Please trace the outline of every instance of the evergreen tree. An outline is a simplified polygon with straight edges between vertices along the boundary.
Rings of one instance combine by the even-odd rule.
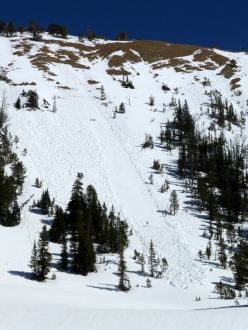
[[[125,113],[125,106],[123,102],[122,102],[119,107],[119,112],[121,113]]]
[[[49,251],[49,244],[47,238],[47,232],[45,224],[42,229],[38,243],[37,254],[37,280],[39,281],[43,281],[47,279],[48,278],[47,276],[50,271],[51,267],[50,262],[51,264],[52,257],[50,252]]]
[[[225,253],[226,246],[223,238],[220,238],[219,248],[218,253],[218,258],[220,262],[222,267],[225,269],[226,267],[227,260],[226,251]]]
[[[144,273],[145,269],[144,271],[144,266],[146,262],[145,263],[145,258],[143,254],[142,254],[138,256],[138,260],[137,261],[141,266],[141,273]]]
[[[154,246],[152,240],[151,240],[149,248],[148,265],[149,265],[150,275],[152,277],[154,277],[155,273],[157,270],[157,261],[155,255]]]
[[[60,261],[60,268],[63,270],[67,270],[68,268],[68,257],[67,244],[66,235],[64,234],[61,239],[60,241],[62,246],[61,248]]]
[[[119,279],[118,289],[125,292],[129,291],[131,287],[129,279],[126,274],[127,266],[126,268],[126,263],[124,257],[124,249],[125,248],[121,247],[119,253],[119,261],[118,265]]]
[[[169,201],[170,201],[170,208],[169,206],[170,212],[174,215],[175,215],[179,209],[179,203],[176,191],[174,190],[172,190]]]
[[[17,110],[21,109],[21,101],[19,96],[15,104],[16,109],[19,109]]]
[[[104,92],[104,88],[102,85],[100,89],[101,95],[101,100],[105,100],[106,99],[105,90]]]
[[[37,280],[38,272],[37,261],[38,257],[36,244],[35,239],[34,241],[31,257],[30,264],[28,265],[32,270],[32,278],[33,280]]]
[[[52,110],[55,114],[57,111],[57,106],[56,101],[56,97],[54,94],[53,101],[53,108]]]
[[[235,283],[235,288],[238,290],[243,290],[244,286],[248,283],[248,244],[245,240],[241,240],[238,246],[239,250],[239,252],[235,252],[232,258],[231,257],[230,266],[231,270],[232,270]]]
[[[55,215],[52,226],[51,225],[50,232],[50,238],[52,242],[58,243],[62,243],[62,239],[65,235],[66,231],[66,225],[65,216],[62,208],[58,206],[56,206],[55,209]]]

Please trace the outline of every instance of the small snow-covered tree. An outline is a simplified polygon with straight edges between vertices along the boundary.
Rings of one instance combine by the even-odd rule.
[[[52,110],[55,114],[57,111],[57,106],[56,101],[56,97],[54,94],[53,101],[53,110]]]
[[[104,92],[104,88],[102,85],[100,89],[101,97],[100,95],[101,100],[105,100],[106,99],[105,90]]]

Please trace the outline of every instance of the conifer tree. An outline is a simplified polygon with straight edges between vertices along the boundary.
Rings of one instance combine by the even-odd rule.
[[[33,280],[37,280],[38,272],[37,261],[38,257],[36,243],[34,239],[33,249],[32,250],[31,258],[30,262],[28,266],[32,269],[32,278]]]
[[[174,215],[175,215],[179,209],[179,203],[176,191],[174,190],[172,190],[169,201],[170,201],[170,208],[169,206],[170,212]]]
[[[68,268],[68,257],[67,244],[66,235],[64,234],[61,239],[60,241],[62,246],[61,246],[60,263],[60,268],[63,270],[67,270]]]
[[[123,102],[122,102],[119,107],[119,112],[121,113],[125,113],[125,106]]]
[[[141,266],[141,273],[144,273],[145,269],[144,271],[144,266],[146,262],[145,263],[145,258],[143,254],[142,254],[138,256],[138,260],[137,261]]]
[[[226,246],[223,238],[220,238],[219,248],[218,253],[218,258],[221,264],[221,265],[224,269],[226,268],[227,258],[225,250]]]
[[[121,245],[119,253],[119,261],[118,265],[119,279],[118,289],[121,291],[125,291],[125,292],[129,291],[131,287],[129,279],[127,275],[126,274],[127,267],[126,266],[126,262],[124,258],[124,249]]]
[[[19,109],[17,110],[21,109],[21,101],[19,96],[15,104],[16,109]]]
[[[149,248],[148,265],[149,265],[150,275],[152,277],[154,277],[155,273],[157,270],[157,261],[155,255],[154,246],[152,240],[151,240]]]
[[[47,238],[47,232],[45,224],[42,229],[38,243],[37,252],[37,280],[39,281],[43,281],[47,279],[48,278],[47,276],[50,271],[51,267],[51,263],[52,257],[50,252],[49,251],[49,244]]]
[[[105,90],[104,92],[104,88],[102,85],[100,89],[101,95],[101,100],[105,100],[106,99]]]
[[[62,243],[62,237],[65,236],[66,231],[66,227],[65,216],[62,208],[58,206],[56,206],[55,209],[55,216],[50,231],[50,238],[52,242],[58,243]]]
[[[56,97],[54,94],[53,101],[53,108],[52,110],[55,114],[57,111],[57,105],[56,101]]]

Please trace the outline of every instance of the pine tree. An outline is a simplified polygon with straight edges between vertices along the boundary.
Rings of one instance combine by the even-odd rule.
[[[51,241],[57,243],[61,243],[62,237],[65,236],[66,231],[66,227],[65,216],[62,208],[58,206],[56,206],[55,209],[55,215],[52,226],[51,225],[50,233],[49,231]]]
[[[174,190],[172,190],[169,201],[170,201],[170,208],[169,206],[170,212],[174,215],[175,215],[179,209],[179,203],[176,191]]]
[[[67,244],[66,235],[64,234],[61,239],[61,246],[62,244],[61,248],[60,261],[60,268],[63,270],[67,270],[68,268],[68,257]]]
[[[106,99],[105,90],[104,92],[104,88],[102,85],[100,89],[101,95],[101,100],[105,100]]]
[[[149,101],[149,105],[152,106],[154,105],[155,98],[151,95],[150,94]]]
[[[32,270],[32,278],[33,280],[37,280],[38,272],[37,261],[38,257],[36,244],[35,239],[34,241],[31,257],[30,264],[28,265]]]
[[[144,271],[144,266],[146,262],[145,263],[145,258],[143,254],[142,254],[138,256],[138,260],[137,261],[141,266],[141,273],[143,274],[145,270]]]
[[[129,279],[126,274],[127,267],[126,266],[126,262],[124,258],[124,249],[125,248],[121,247],[119,253],[119,261],[118,265],[119,279],[118,289],[125,292],[129,291],[131,287]]]
[[[152,277],[154,277],[155,273],[157,270],[157,261],[155,255],[154,246],[152,240],[151,240],[149,248],[148,265],[149,265],[150,275]]]
[[[57,106],[56,101],[56,97],[54,94],[53,101],[53,108],[52,110],[55,114],[57,111]]]
[[[220,238],[219,248],[218,253],[218,258],[220,262],[222,267],[225,269],[226,267],[227,260],[226,251],[225,253],[226,246],[223,238]]]
[[[21,109],[21,101],[19,96],[15,104],[16,109],[19,109],[17,110]]]
[[[122,102],[119,107],[119,112],[121,113],[125,113],[125,106],[123,102]]]
[[[49,244],[47,238],[47,232],[45,224],[42,229],[38,243],[37,254],[37,280],[39,281],[43,281],[47,279],[47,275],[50,271],[51,267],[51,263],[52,257],[50,252],[49,251]]]

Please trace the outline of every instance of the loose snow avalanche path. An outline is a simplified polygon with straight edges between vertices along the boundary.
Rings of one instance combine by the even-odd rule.
[[[144,172],[147,162],[146,151],[141,151],[139,137],[129,129],[125,121],[125,115],[118,117],[115,121],[112,117],[112,106],[106,107],[101,105],[102,101],[90,89],[85,77],[66,65],[58,65],[56,68],[59,79],[62,85],[69,85],[73,90],[58,92],[58,112],[55,114],[50,111],[40,111],[30,112],[23,110],[15,111],[15,119],[11,121],[11,130],[20,137],[19,149],[27,148],[28,154],[24,160],[28,168],[32,168],[33,172],[28,174],[29,180],[27,184],[32,184],[36,177],[43,180],[44,187],[49,189],[51,196],[55,198],[56,203],[65,207],[70,197],[71,188],[78,172],[84,172],[84,187],[91,183],[96,189],[102,201],[107,203],[108,209],[113,204],[122,217],[126,218],[136,234],[140,238],[144,254],[148,254],[150,240],[153,240],[158,258],[166,257],[170,266],[166,278],[171,284],[178,286],[188,286],[202,284],[206,281],[204,272],[200,264],[194,260],[195,256],[186,243],[178,227],[177,217],[165,216],[160,211],[163,205],[150,190],[145,181]],[[28,214],[24,213],[25,223],[28,223]],[[39,197],[40,190],[36,191],[35,198]],[[35,228],[33,230],[34,236],[36,236]],[[52,95],[46,99],[51,100]],[[28,236],[32,236],[29,231]]]

